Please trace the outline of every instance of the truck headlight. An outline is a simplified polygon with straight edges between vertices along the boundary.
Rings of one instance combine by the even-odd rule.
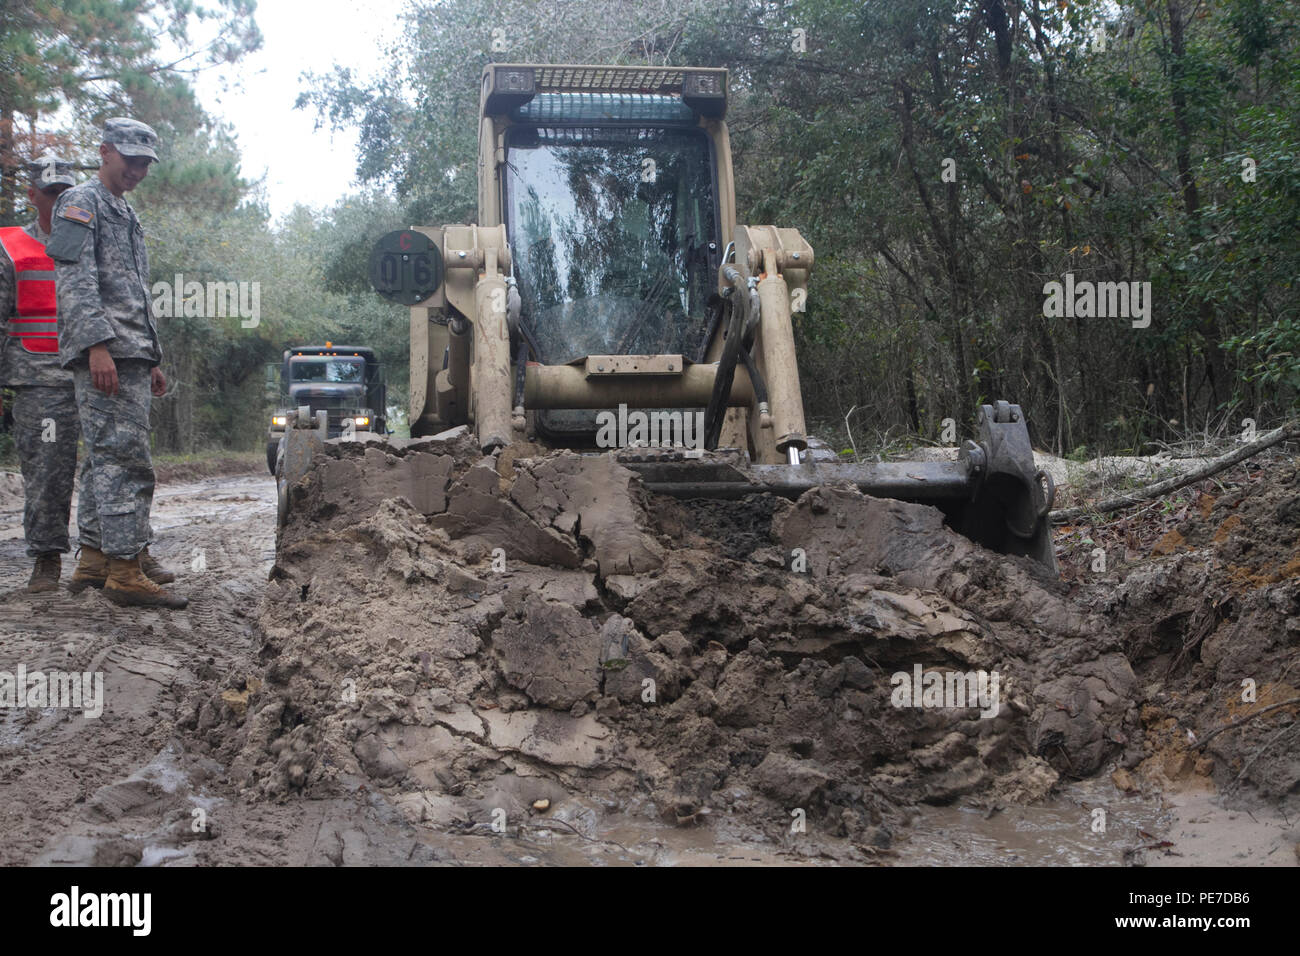
[[[273,427],[287,427],[287,415],[273,415],[271,420]]]
[[[360,428],[369,426],[370,422],[370,417],[363,415],[358,415],[353,418],[355,427]]]

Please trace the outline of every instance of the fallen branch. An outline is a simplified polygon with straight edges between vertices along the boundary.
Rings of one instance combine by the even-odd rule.
[[[1050,518],[1053,523],[1065,523],[1088,515],[1108,513],[1161,496],[1214,475],[1283,441],[1300,438],[1300,422],[1290,422],[1267,433],[1255,441],[1211,461],[1196,470],[1155,483],[1137,491],[1100,502],[1078,507],[1050,512]]]
[[[1231,783],[1235,784],[1239,783],[1256,760],[1260,756],[1279,739],[1287,733],[1295,731],[1299,725],[1293,723],[1285,726],[1274,735],[1262,746],[1255,751]]]
[[[1203,749],[1209,742],[1222,733],[1240,726],[1260,716],[1285,707],[1300,704],[1300,697],[1294,697],[1285,701],[1265,707],[1242,718],[1217,729],[1193,745],[1192,750]]]

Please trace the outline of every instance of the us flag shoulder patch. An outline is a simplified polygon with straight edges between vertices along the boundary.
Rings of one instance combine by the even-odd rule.
[[[61,211],[60,216],[71,221],[88,224],[93,220],[95,213],[75,205],[69,205]]]

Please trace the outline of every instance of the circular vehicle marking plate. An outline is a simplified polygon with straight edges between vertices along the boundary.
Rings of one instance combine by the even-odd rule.
[[[440,250],[427,235],[411,230],[400,230],[386,234],[373,247],[370,258],[368,272],[371,284],[377,293],[389,300],[410,306],[425,300],[439,289],[443,280],[443,264]]]

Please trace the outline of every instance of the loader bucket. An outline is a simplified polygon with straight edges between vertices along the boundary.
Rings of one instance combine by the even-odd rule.
[[[313,464],[320,454],[328,437],[328,419],[326,410],[319,410],[313,418],[309,406],[299,406],[281,440],[277,456],[275,472],[277,485],[277,528],[284,528],[292,503],[292,487],[312,470]]]
[[[1029,557],[1054,575],[1057,569],[1047,517],[1055,495],[1050,476],[1036,468],[1022,411],[1018,405],[999,402],[979,408],[977,438],[964,444],[956,461],[859,463],[805,462],[798,465],[750,464],[745,456],[731,449],[708,453],[630,449],[620,454],[619,461],[639,473],[648,490],[677,497],[738,499],[747,495],[766,493],[794,499],[813,488],[849,482],[865,494],[930,505],[941,509],[949,526],[982,546],[999,553]]]

